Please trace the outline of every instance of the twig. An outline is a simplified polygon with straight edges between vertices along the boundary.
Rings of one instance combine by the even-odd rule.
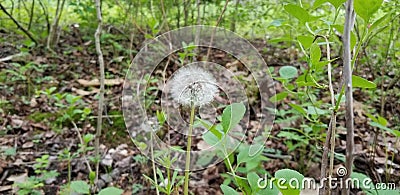
[[[97,182],[99,177],[99,146],[100,148],[99,140],[101,136],[103,113],[104,95],[104,82],[105,78],[104,67],[104,61],[100,43],[100,36],[102,29],[102,19],[101,4],[100,0],[95,0],[96,14],[98,22],[98,25],[95,34],[94,33],[95,38],[95,42],[96,52],[98,56],[99,67],[100,75],[100,90],[99,94],[98,113],[97,124],[95,142],[95,154],[97,159],[96,164],[96,177],[95,181]]]
[[[55,35],[56,35],[59,22],[60,19],[62,14],[64,5],[66,0],[62,0],[61,5],[60,4],[60,0],[57,1],[57,5],[56,14],[54,20],[51,26],[49,36],[48,34],[47,45],[46,47],[51,51],[52,51],[52,49],[51,47],[56,43],[54,42],[56,38]]]
[[[347,170],[347,175],[344,176],[344,180],[348,179],[352,172],[353,157],[354,145],[354,120],[353,105],[352,82],[352,63],[351,58],[350,37],[350,33],[352,28],[354,24],[354,19],[353,0],[348,0],[346,3],[345,22],[344,26],[343,41],[343,50],[344,48],[343,57],[344,66],[343,69],[343,74],[345,82],[345,93],[346,103],[345,101],[346,109],[346,127],[347,131],[346,142],[346,161],[345,166]],[[343,188],[342,194],[348,195],[350,192],[348,188]]]
[[[84,146],[84,142],[82,138],[82,136],[76,124],[72,119],[71,122],[73,124],[74,128],[78,135],[79,140],[82,146]],[[83,154],[83,158],[89,170],[89,172],[93,172],[92,171],[90,164],[87,159],[86,156],[86,154]]]
[[[0,9],[15,23],[19,29],[21,29],[24,33],[26,35],[37,45],[38,43],[37,41],[30,32],[23,27],[22,26],[11,14],[7,12],[7,11],[0,2]]]
[[[30,13],[30,17],[28,26],[28,30],[30,30],[32,23],[34,15],[35,0],[33,0],[32,3]]]
[[[47,29],[47,33],[50,33],[50,27],[51,29],[50,24],[49,17],[47,8],[46,8],[41,0],[39,0],[39,3],[42,8],[43,12],[43,13],[45,16]]]
[[[211,52],[212,45],[213,43],[213,39],[215,34],[216,28],[213,29],[215,30],[213,30],[211,35],[210,44],[208,48],[206,59],[206,61],[207,61]],[[221,13],[219,17],[215,26],[215,27],[219,27],[218,26],[221,21],[225,11],[226,11],[228,3],[229,3],[229,0],[226,0],[225,4]]]
[[[324,145],[323,148],[323,154],[321,162],[321,180],[326,177],[326,172],[328,157],[329,149],[328,151],[329,143],[332,145],[330,150],[331,152],[330,160],[329,173],[329,177],[332,177],[333,167],[334,156],[335,140],[336,116],[336,112],[334,108],[335,106],[335,96],[333,88],[332,79],[332,68],[330,54],[330,47],[328,38],[324,35],[325,41],[327,44],[326,50],[327,52],[328,70],[328,78],[329,90],[331,98],[332,112],[330,121],[328,129],[326,136],[326,140]],[[323,185],[324,187],[320,190],[319,194],[321,195],[325,194],[326,187],[324,183]]]

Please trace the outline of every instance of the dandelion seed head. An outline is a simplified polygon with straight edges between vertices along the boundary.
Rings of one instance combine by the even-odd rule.
[[[193,103],[194,106],[201,106],[207,104],[211,102],[218,91],[215,78],[210,73],[203,69],[198,67],[192,66],[187,66],[178,70],[175,74],[170,83],[171,87],[171,94],[173,99],[178,103],[182,105],[189,106]]]

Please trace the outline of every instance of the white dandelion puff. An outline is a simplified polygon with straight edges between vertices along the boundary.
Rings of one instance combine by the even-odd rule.
[[[207,104],[211,102],[218,91],[215,78],[210,73],[203,69],[198,67],[192,66],[187,66],[178,70],[172,79],[170,84],[171,86],[171,93],[174,100],[178,103],[182,105],[189,106],[193,105],[197,107]]]

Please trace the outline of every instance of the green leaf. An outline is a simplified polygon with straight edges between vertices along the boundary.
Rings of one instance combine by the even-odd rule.
[[[303,175],[298,172],[294,170],[288,169],[281,169],[276,172],[275,175],[276,180],[274,180],[275,185],[277,186],[280,192],[284,195],[299,195],[301,190],[301,185],[303,181],[304,177]],[[279,182],[279,180],[283,181],[285,182]]]
[[[216,145],[219,141],[220,139],[215,136],[211,131],[208,131],[202,135],[203,140],[208,144],[211,146],[212,146]]]
[[[296,80],[296,83],[298,87],[309,86],[316,86],[315,84],[308,75],[307,72],[304,72],[303,74],[299,76]]]
[[[376,84],[361,77],[354,75],[352,75],[352,83],[353,87],[368,88],[376,88]]]
[[[281,101],[282,100],[288,96],[288,93],[286,92],[283,92],[276,94],[273,96],[269,98],[269,101],[274,103],[275,102]]]
[[[295,17],[302,23],[309,22],[311,19],[312,18],[306,10],[299,6],[294,4],[288,4],[284,6],[285,11],[286,11],[290,14]]]
[[[365,193],[370,194],[376,195],[377,194],[375,190],[375,186],[371,179],[367,176],[361,173],[353,172],[350,177],[353,179],[356,179],[363,182],[360,182],[360,187]]]
[[[289,79],[293,78],[297,76],[297,69],[295,67],[291,66],[284,66],[279,69],[279,74],[282,78]]]
[[[347,1],[345,0],[329,0],[327,1],[331,4],[337,9],[344,3]]]
[[[315,0],[314,4],[313,5],[314,10],[316,8],[317,8],[323,4],[329,1],[327,0]]]
[[[350,33],[350,47],[351,49],[355,47],[353,46],[355,46],[357,42],[357,38],[354,32],[352,30]]]
[[[304,115],[307,115],[307,112],[304,110],[305,109],[300,106],[296,104],[289,103],[290,106],[294,109],[300,113]]]
[[[376,127],[377,127],[383,130],[387,131],[391,133],[393,133],[393,130],[380,124],[381,123],[374,122],[370,122],[370,125]]]
[[[89,179],[92,183],[93,182],[95,181],[96,173],[95,171],[90,171],[89,175]]]
[[[90,187],[85,181],[79,180],[77,181],[72,181],[70,186],[72,190],[78,193],[83,194],[89,194]]]
[[[374,22],[372,24],[369,29],[371,31],[372,31],[379,26],[380,26],[381,23],[386,24],[386,22],[389,20],[386,20],[390,17],[387,17],[391,14],[389,13],[385,15],[380,18]]]
[[[260,177],[254,172],[251,172],[247,174],[247,179],[250,186],[252,190],[252,192],[257,192],[260,188],[258,186],[258,181]]]
[[[238,195],[238,193],[232,188],[224,184],[221,184],[220,187],[224,195]]]
[[[218,127],[220,127],[220,124],[216,125],[213,125],[211,124],[207,121],[200,119],[198,119],[202,125],[215,135],[219,140],[221,139],[223,134],[222,133],[222,132],[218,130]]]
[[[377,190],[377,194],[380,195],[399,195],[399,190]]]
[[[400,137],[400,131],[398,130],[393,130],[393,134],[397,137]]]
[[[327,110],[321,109],[314,106],[308,106],[307,109],[307,113],[311,115],[322,115],[327,114],[330,112]]]
[[[310,49],[310,56],[311,62],[313,66],[319,62],[321,57],[321,52],[320,48],[317,43],[313,43]]]
[[[260,155],[264,148],[264,146],[260,144],[256,144],[253,146],[254,145],[246,147],[245,147],[239,151],[239,153],[237,156],[237,164],[239,165],[240,163],[252,161],[256,156]]]
[[[226,133],[237,125],[242,119],[246,111],[245,105],[242,103],[233,103],[225,108],[222,114],[222,125],[224,133]]]
[[[319,62],[315,63],[317,64],[313,64],[313,68],[315,71],[319,71],[323,70],[324,67],[328,64],[329,64],[330,61],[321,61]],[[331,62],[333,61],[332,59]]]
[[[121,189],[114,187],[108,187],[106,188],[101,190],[98,195],[121,195],[124,191]]]
[[[384,125],[382,126],[387,126],[387,122],[388,123],[386,119],[380,116],[378,116],[378,120],[379,124]]]
[[[83,138],[84,143],[86,144],[93,140],[95,136],[95,135],[88,133],[90,134],[85,134]]]
[[[383,2],[383,0],[354,0],[354,9],[358,16],[359,15],[363,19],[365,23],[368,23],[373,14],[380,8]]]
[[[314,40],[314,37],[313,36],[309,36],[301,35],[297,37],[297,39],[301,45],[302,45],[304,49],[308,49],[312,44]]]

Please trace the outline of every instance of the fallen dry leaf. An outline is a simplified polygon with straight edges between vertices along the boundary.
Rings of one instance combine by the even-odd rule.
[[[77,79],[78,83],[86,87],[96,86],[100,86],[100,82],[99,79],[94,79],[89,81],[87,80],[81,79]],[[104,83],[109,86],[118,85],[120,85],[125,81],[121,78],[117,78],[119,79],[105,79]]]
[[[7,191],[12,189],[12,185],[7,185],[5,186],[0,186],[0,192],[2,192]]]
[[[32,142],[27,142],[23,144],[22,147],[23,149],[30,148],[34,146],[34,143]]]
[[[10,181],[16,183],[21,183],[25,182],[28,177],[28,173],[22,173],[24,174],[17,175],[13,175],[7,178],[7,181]]]
[[[81,96],[85,96],[97,93],[100,91],[97,89],[95,89],[91,91],[87,91],[75,88],[70,89],[77,94]]]

